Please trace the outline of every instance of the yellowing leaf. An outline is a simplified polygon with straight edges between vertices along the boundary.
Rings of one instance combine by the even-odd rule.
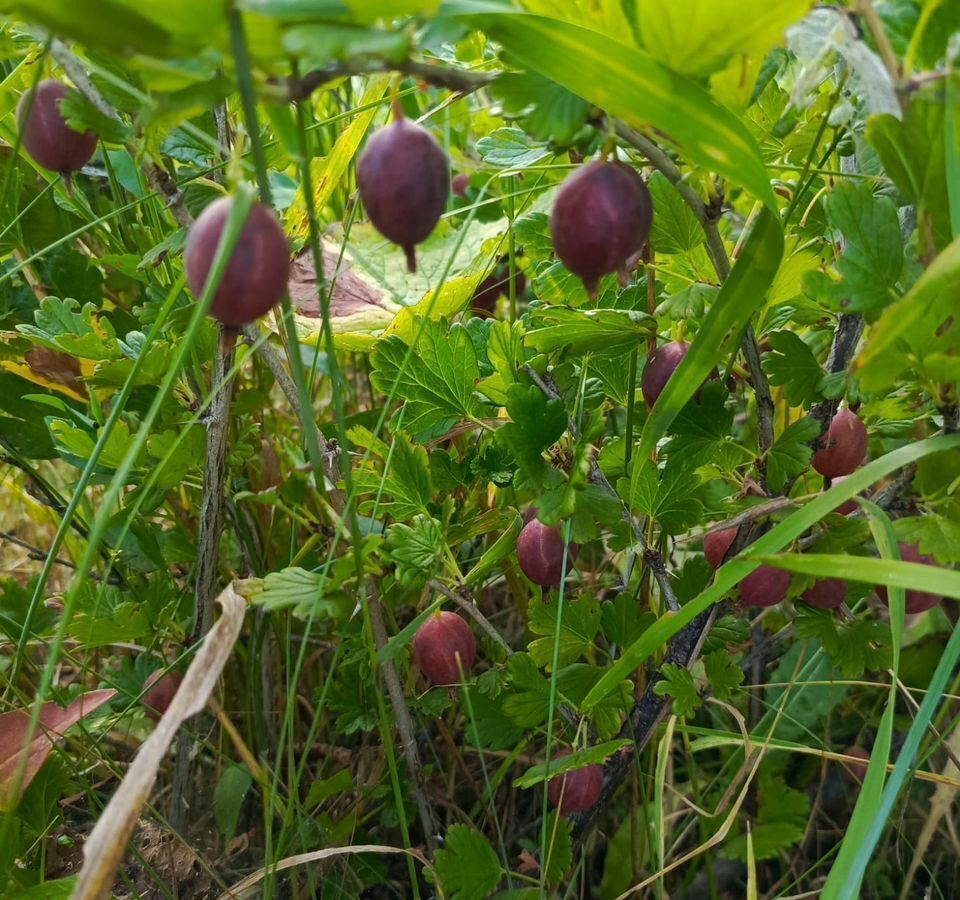
[[[633,43],[631,27],[622,7],[620,0],[570,0],[564,3],[558,3],[553,0],[526,0],[521,4],[530,12],[564,21],[608,35],[622,42],[627,41]]]
[[[444,282],[438,292],[431,290],[417,303],[400,311],[386,330],[385,335],[397,334],[405,343],[413,343],[416,318],[427,318],[437,320],[443,317],[450,318],[463,310],[471,299],[483,276],[483,272],[450,279]]]
[[[705,75],[720,69],[735,55],[741,54],[762,59],[768,50],[782,42],[786,27],[803,18],[811,6],[810,0],[782,0],[772,3],[768,0],[636,0],[636,23],[643,47],[654,57],[676,71],[694,75]]]

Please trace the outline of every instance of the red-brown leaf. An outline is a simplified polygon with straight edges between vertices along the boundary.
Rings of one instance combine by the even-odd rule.
[[[69,728],[110,700],[117,694],[116,690],[109,689],[89,692],[80,696],[65,709],[52,702],[45,704],[40,715],[39,725],[29,746],[26,770],[19,792],[14,796],[14,781],[30,720],[30,710],[18,709],[0,714],[0,811],[10,811],[15,807],[21,796],[44,763],[55,741],[64,735]]]

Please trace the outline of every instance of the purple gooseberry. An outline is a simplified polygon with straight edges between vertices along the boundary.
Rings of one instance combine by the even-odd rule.
[[[835,578],[828,578],[817,581],[800,595],[800,599],[809,606],[822,610],[832,610],[837,608],[845,601],[847,594],[847,584],[844,580]]]
[[[431,234],[445,208],[450,189],[449,160],[437,140],[424,128],[405,119],[398,105],[395,109],[395,120],[375,133],[369,140],[358,162],[357,175],[360,197],[374,227],[389,240],[401,246],[405,252],[409,271],[416,271],[415,247]]]
[[[476,644],[473,634],[465,620],[455,612],[441,611],[426,620],[413,638],[413,653],[418,666],[427,678],[435,685],[452,685],[461,681],[460,669],[465,675],[473,667],[476,655]]]
[[[708,564],[715,569],[721,566],[735,539],[739,529],[734,527],[709,534],[703,539],[703,553]]]
[[[227,326],[238,327],[253,321],[265,314],[279,302],[286,290],[290,267],[288,242],[274,214],[264,205],[253,203],[210,306],[210,314]],[[188,233],[184,258],[187,280],[193,295],[199,298],[202,294],[234,198],[224,197],[207,206],[195,222]]]
[[[467,192],[470,182],[470,176],[466,173],[459,173],[452,179],[452,191],[454,195],[461,198],[465,198],[467,196]]]
[[[60,109],[61,102],[67,92],[66,86],[58,81],[48,78],[37,85],[32,101],[29,91],[22,95],[18,105],[17,116],[22,146],[38,165],[49,171],[66,175],[79,170],[90,160],[96,150],[97,136],[93,131],[78,132],[70,128]]]
[[[144,685],[145,691],[141,699],[147,716],[154,721],[158,721],[170,706],[183,680],[181,674],[173,669],[168,671],[156,670],[148,676]]]
[[[770,566],[762,565],[756,569],[742,580],[740,584],[740,594],[746,605],[753,607],[769,607],[777,604],[785,598],[790,582],[790,572]]]
[[[631,166],[618,162],[595,161],[579,169],[565,180],[559,189],[550,219],[550,229],[556,255],[569,271],[581,278],[588,293],[595,296],[601,276],[624,269],[628,259],[636,255],[646,243],[652,222],[653,209],[650,194],[640,175]]]
[[[851,474],[863,461],[866,455],[868,439],[866,427],[858,416],[849,410],[845,409],[838,412],[831,422],[826,435],[823,448],[814,453],[811,466],[820,474],[830,479]]]
[[[559,528],[543,525],[534,515],[522,528],[517,541],[517,557],[520,568],[530,581],[545,588],[552,588],[560,585],[563,572],[564,544]],[[571,571],[575,548],[571,543],[568,547],[567,558],[567,572]]]

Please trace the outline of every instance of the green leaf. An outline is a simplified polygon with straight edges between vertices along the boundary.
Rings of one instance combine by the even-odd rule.
[[[766,338],[772,348],[773,352],[764,356],[764,364],[771,385],[783,387],[785,396],[790,406],[798,407],[811,405],[819,396],[818,385],[823,376],[823,370],[808,345],[796,333],[789,331],[770,332]]]
[[[813,453],[810,443],[820,435],[820,424],[812,418],[803,418],[792,424],[777,438],[767,457],[767,482],[770,490],[780,492],[790,479],[798,476],[807,470]]]
[[[354,787],[352,775],[350,769],[342,769],[330,777],[315,781],[311,784],[304,802],[304,807],[308,810],[313,810],[323,801],[332,797],[336,798],[342,795],[351,793]]]
[[[918,544],[922,553],[932,555],[941,565],[952,566],[960,563],[960,522],[955,519],[931,513],[922,516],[897,519],[893,527],[899,541],[910,544]]]
[[[759,804],[756,827],[751,830],[754,856],[758,859],[768,859],[799,842],[806,832],[810,813],[810,800],[806,794],[784,783],[781,776],[774,774],[770,768],[764,768],[760,777],[758,794]],[[746,858],[746,837],[741,836],[728,842],[722,854],[728,858]]]
[[[930,454],[960,448],[960,435],[929,437],[897,449],[869,463],[789,515],[763,535],[751,547],[753,554],[774,553],[790,543],[833,510],[890,473]],[[654,652],[691,621],[725,596],[737,584],[760,565],[759,560],[752,554],[749,559],[738,557],[724,564],[715,574],[712,584],[687,603],[675,615],[663,617],[653,624],[634,644],[624,649],[620,658],[603,673],[581,705],[588,710],[594,707],[635,671]]]
[[[499,567],[500,563],[514,553],[516,549],[516,542],[523,524],[522,517],[516,513],[510,523],[464,577],[464,584],[469,587],[475,587],[481,583],[488,573]]]
[[[422,330],[415,348],[411,348],[395,335],[377,342],[372,356],[373,368],[370,379],[378,390],[407,401],[402,420],[402,428],[420,442],[443,433],[462,418],[474,419],[482,415],[482,405],[474,393],[474,387],[479,377],[479,369],[475,350],[466,329],[458,325],[448,328],[447,322],[422,321]]]
[[[646,313],[630,310],[599,309],[585,311],[554,306],[537,308],[531,315],[531,329],[526,334],[525,343],[541,353],[550,353],[560,350],[573,354],[595,353],[601,356],[621,355],[639,346],[646,337],[656,329],[656,321]]]
[[[710,381],[701,389],[696,403],[688,403],[675,419],[671,428],[671,438],[661,452],[669,459],[675,459],[691,470],[699,466],[710,464],[731,469],[753,460],[753,453],[731,438],[733,431],[734,408],[726,403],[729,397],[726,386],[719,381]]]
[[[622,647],[633,643],[639,636],[655,619],[654,613],[644,613],[632,593],[625,591],[616,596],[614,600],[606,600],[601,607],[601,622],[603,634],[611,643]]]
[[[466,736],[471,746],[487,748],[493,750],[505,750],[515,748],[524,736],[524,728],[516,724],[507,713],[499,698],[492,698],[470,686],[462,686],[457,690],[469,694],[469,706],[465,698],[465,707],[470,713],[466,728]]]
[[[552,757],[549,766],[549,779],[590,765],[602,765],[611,755],[633,745],[630,740],[620,739],[599,744],[559,757]],[[521,789],[527,789],[545,781],[548,776],[548,765],[538,764],[529,768],[520,776],[514,780],[514,786]]]
[[[873,328],[867,344],[853,364],[863,390],[869,393],[881,393],[894,383],[908,369],[921,373],[925,371],[925,358],[932,353],[955,353],[960,347],[960,320],[957,316],[955,299],[960,291],[960,237],[934,259],[906,295],[887,309]]]
[[[558,665],[562,667],[577,660],[591,644],[599,629],[601,612],[598,602],[586,595],[575,601],[564,600],[558,639]],[[555,644],[554,637],[557,633],[557,600],[550,604],[540,599],[531,602],[529,609],[529,629],[534,634],[543,636],[531,642],[527,650],[537,665],[551,672]]]
[[[22,324],[17,326],[18,331],[53,349],[61,350],[75,356],[96,360],[114,358],[119,355],[112,327],[107,319],[96,317],[96,307],[90,303],[85,304],[82,309],[76,300],[45,297],[34,315],[36,325]]]
[[[358,494],[374,494],[376,499],[362,507],[366,512],[375,505],[380,515],[388,515],[397,521],[406,521],[418,514],[427,513],[433,494],[433,489],[426,449],[414,445],[400,432],[395,433],[391,448],[378,440],[366,429],[357,427],[348,433],[352,441],[370,450],[370,454],[353,473],[353,485]]]
[[[654,519],[667,534],[679,534],[698,522],[702,516],[703,507],[698,495],[700,482],[685,460],[680,456],[672,457],[662,471],[649,458],[634,457],[631,480],[621,479],[617,484],[622,497],[625,491],[631,491],[626,498],[631,510]]]
[[[502,707],[504,712],[512,722],[521,727],[530,728],[540,725],[546,719],[549,705],[549,682],[540,672],[536,663],[528,653],[515,653],[507,660],[507,673],[510,690],[503,698]]]
[[[252,783],[252,777],[245,767],[235,763],[224,771],[214,791],[213,800],[213,810],[219,833],[225,843],[230,841],[235,834],[243,801]]]
[[[561,146],[569,145],[585,123],[589,106],[585,101],[564,87],[536,73],[518,73],[508,72],[499,76],[489,88],[492,95],[501,101],[503,112],[511,117],[520,116],[525,130],[539,140],[552,142]]]
[[[745,677],[745,673],[724,649],[707,654],[703,659],[705,674],[710,686],[711,691],[716,698],[722,700],[727,700],[736,694]]]
[[[380,29],[370,29],[327,22],[321,24],[300,25],[286,29],[283,33],[283,48],[292,55],[301,59],[305,68],[319,68],[329,64],[332,60],[345,59],[356,56],[400,60],[409,52],[409,36],[404,30],[388,31]]]
[[[78,468],[84,468],[91,455],[97,439],[96,434],[63,419],[47,416],[46,421],[55,447],[65,461]],[[127,424],[121,419],[110,432],[102,450],[97,464],[104,469],[115,469],[120,467],[126,458],[132,438]],[[142,462],[144,454],[140,454],[138,463]]]
[[[903,253],[896,207],[890,197],[874,197],[870,182],[850,179],[839,183],[825,202],[829,224],[840,231],[845,239],[844,252],[837,264],[842,280],[831,292],[840,307],[847,312],[863,312],[887,306],[895,297],[893,290],[903,267]]]
[[[934,100],[924,92],[913,97],[905,112],[902,120],[890,114],[873,116],[868,119],[865,136],[882,161],[885,173],[893,180],[906,200],[917,206],[919,217],[929,214],[936,245],[940,250],[952,240],[947,184],[945,146],[945,105],[941,94]]]
[[[526,482],[535,485],[543,484],[547,477],[548,467],[542,456],[544,450],[556,443],[567,429],[567,415],[562,401],[558,399],[548,400],[536,386],[516,384],[507,389],[507,410],[512,420],[500,427],[496,434],[496,441],[512,453]]]
[[[486,349],[487,357],[495,373],[480,381],[476,388],[495,403],[506,406],[508,389],[517,382],[517,370],[524,358],[523,346],[525,329],[523,323],[519,321],[512,324],[505,320],[492,322],[487,332]]]
[[[429,515],[417,515],[410,524],[396,523],[389,528],[387,535],[387,546],[391,560],[397,565],[397,579],[406,586],[420,585],[439,570],[445,554],[445,545],[442,524]]]
[[[294,608],[299,615],[305,615],[310,611],[319,616],[334,616],[338,611],[337,605],[325,596],[323,589],[327,580],[322,572],[311,572],[298,567],[294,567],[267,574],[264,580],[262,589],[251,598],[254,603],[271,610]]]
[[[873,620],[855,620],[842,623],[832,612],[813,609],[802,603],[797,603],[795,610],[794,623],[798,637],[818,640],[831,662],[846,678],[858,678],[866,671],[881,671],[890,664],[889,630],[883,623]]]
[[[522,64],[574,92],[587,101],[641,129],[652,124],[680,148],[685,157],[740,184],[774,211],[776,203],[759,149],[745,125],[696,82],[679,75],[644,52],[592,30],[546,17],[512,12],[479,14],[484,28]],[[474,12],[470,4],[451,4],[451,11],[468,15]]]
[[[657,171],[649,178],[648,185],[653,203],[654,215],[650,238],[650,243],[657,253],[672,254],[692,250],[704,242],[705,234],[702,226],[686,202],[682,198],[674,185],[661,172]]]
[[[540,160],[552,155],[552,151],[544,144],[532,143],[522,130],[507,127],[495,130],[489,135],[478,140],[476,146],[484,162],[496,168],[522,169],[533,165]]]
[[[658,696],[672,698],[672,713],[682,718],[690,717],[702,704],[694,682],[693,675],[688,669],[665,662],[661,668],[662,679],[654,685],[654,693]]]
[[[500,881],[502,872],[497,855],[484,836],[472,828],[462,824],[454,824],[447,830],[443,848],[436,851],[435,858],[436,872],[445,895],[453,900],[482,900]]]

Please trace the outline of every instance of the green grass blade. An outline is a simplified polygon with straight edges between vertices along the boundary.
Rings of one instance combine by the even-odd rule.
[[[751,553],[746,558],[793,572],[826,578],[831,577],[903,589],[915,590],[960,599],[960,572],[935,566],[889,559],[880,559],[839,554],[780,554],[772,555]]]
[[[905,593],[902,587],[892,585],[888,592],[893,656],[892,665],[892,676],[886,707],[882,716],[866,773],[849,823],[831,873],[851,871],[851,865],[859,849],[865,842],[870,826],[879,813],[881,794],[891,749],[897,692],[897,681],[905,615]],[[899,560],[898,544],[890,519],[878,506],[865,500],[859,500],[867,513],[875,541],[884,560]],[[843,898],[843,893],[836,892],[836,878],[829,878],[822,898]]]

